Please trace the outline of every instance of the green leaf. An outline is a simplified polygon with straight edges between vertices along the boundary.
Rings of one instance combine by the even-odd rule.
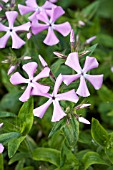
[[[82,12],[83,16],[88,18],[89,19],[94,15],[97,10],[99,6],[99,1],[96,1],[92,3],[88,6],[82,10]]]
[[[64,128],[63,126],[63,131],[67,141],[67,144],[70,146],[75,146],[77,141],[78,141],[79,131],[79,123],[73,115],[72,116],[70,119],[69,123],[65,124]]]
[[[19,112],[18,116],[19,124],[21,131],[22,134],[24,135],[28,134],[32,126],[33,122],[34,115],[33,114],[33,100],[31,97],[28,101],[23,104]]]
[[[16,166],[15,170],[21,170],[24,166],[25,160],[23,159],[21,160],[20,160]]]
[[[26,167],[20,170],[34,170],[34,167],[30,166],[28,167]]]
[[[112,164],[113,164],[113,133],[111,133],[110,136],[107,147],[105,148],[105,152]]]
[[[0,154],[0,170],[4,170],[4,165],[3,156],[4,155]]]
[[[92,151],[88,152],[83,156],[82,161],[84,165],[84,170],[85,170],[89,167],[91,166],[89,165],[98,164],[108,165],[100,156],[98,153],[94,152],[90,152]]]
[[[39,161],[43,161],[48,162],[57,166],[57,168],[60,164],[60,151],[54,149],[48,148],[38,148],[34,150],[32,154],[33,154],[33,159]]]
[[[48,137],[50,138],[52,135],[62,128],[65,123],[65,119],[61,119],[61,120],[55,123],[54,124],[52,128],[51,132],[50,132]]]
[[[0,143],[6,144],[7,143],[12,139],[20,136],[21,134],[17,132],[12,132],[8,133],[5,133],[0,135]]]
[[[14,153],[15,154],[19,147],[21,143],[25,138],[25,136],[21,136],[23,137],[16,138],[9,141],[8,146],[8,154],[9,158],[13,157]]]
[[[96,44],[92,46],[86,49],[86,50],[90,51],[88,54],[89,56],[92,55],[92,54],[95,50],[98,44]]]
[[[96,142],[97,143],[102,146],[106,146],[109,139],[109,136],[107,132],[101,125],[98,120],[97,120],[93,118],[92,120],[91,133],[93,138]]]
[[[16,153],[10,160],[8,164],[10,165],[15,162],[17,161],[21,161],[19,160],[26,158],[30,158],[30,157],[29,153],[24,152],[26,153],[22,152],[19,152],[21,153]]]
[[[10,112],[0,111],[0,118],[9,117],[16,117],[16,115],[15,114]]]
[[[58,76],[61,65],[66,61],[63,59],[59,59],[55,62],[54,63],[51,67],[51,69],[52,73],[56,76]]]
[[[62,147],[61,153],[60,164],[60,168],[63,169],[63,168],[66,169],[68,167],[70,167],[70,169],[77,170],[79,165],[79,162],[75,155],[75,154],[72,153],[71,149],[67,147],[66,143],[64,140]]]

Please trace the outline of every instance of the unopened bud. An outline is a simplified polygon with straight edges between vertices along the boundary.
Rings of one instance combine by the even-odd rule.
[[[78,121],[85,124],[90,124],[90,122],[86,119],[83,117],[78,117]]]
[[[26,56],[22,57],[22,60],[30,60],[32,58],[29,56]]]
[[[28,34],[27,32],[27,39],[29,40],[31,38],[32,34],[30,31]]]
[[[96,36],[94,36],[86,40],[85,44],[86,42],[86,44],[90,44],[92,41],[96,39]]]
[[[0,129],[3,125],[3,123],[0,123]]]
[[[58,52],[53,52],[54,54],[55,55],[59,58],[66,59],[68,57],[66,56],[65,56],[62,54]]]
[[[75,42],[75,38],[74,31],[72,28],[70,35],[70,42]]]
[[[10,75],[17,67],[17,65],[11,65],[8,71],[8,75]]]
[[[39,59],[43,67],[49,66],[48,65],[44,59],[43,59],[41,55],[39,55]]]
[[[111,70],[113,73],[113,67],[112,65]]]
[[[79,22],[78,22],[80,26],[85,26],[85,23],[84,22],[80,20]]]
[[[82,109],[87,107],[91,105],[92,104],[81,104],[77,106],[76,105],[76,110]]]

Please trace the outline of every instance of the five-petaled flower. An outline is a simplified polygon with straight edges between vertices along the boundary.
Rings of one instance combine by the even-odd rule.
[[[78,53],[76,52],[72,52],[74,53],[70,53],[65,63],[68,66],[77,72],[77,74],[71,75],[63,75],[63,80],[66,85],[68,85],[72,82],[80,78],[80,83],[78,88],[76,92],[77,94],[81,96],[86,97],[90,95],[89,91],[87,87],[85,79],[89,81],[94,87],[97,91],[102,85],[103,79],[103,75],[92,75],[86,74],[86,73],[94,68],[97,68],[99,64],[98,63],[96,59],[97,58],[87,56],[85,62],[83,69],[81,67],[79,61]]]
[[[44,68],[37,76],[33,77],[35,72],[36,72],[36,70],[38,66],[39,65],[35,62],[30,62],[26,64],[22,67],[24,71],[28,74],[29,79],[27,79],[21,76],[19,72],[16,72],[11,76],[10,81],[13,85],[21,84],[23,83],[27,83],[28,85],[25,91],[19,99],[20,101],[24,102],[28,100],[31,94],[33,88],[35,92],[36,89],[37,95],[39,95],[43,93],[47,93],[49,91],[50,87],[45,85],[40,84],[36,81],[41,79],[49,76],[50,69],[47,67]]]
[[[59,40],[56,36],[54,32],[54,30],[58,32],[64,36],[66,36],[70,33],[71,29],[71,27],[69,23],[70,22],[66,22],[61,24],[55,24],[55,21],[61,16],[65,13],[63,9],[59,6],[60,7],[56,7],[52,8],[50,15],[50,20],[46,12],[45,11],[41,12],[40,11],[40,15],[37,15],[38,23],[35,19],[32,23],[32,26],[31,26],[33,34],[35,35],[43,31],[44,30],[48,29],[48,32],[46,37],[43,42],[48,45],[51,46],[56,44],[60,41]],[[39,23],[39,21],[43,22],[46,24]]]
[[[26,2],[26,6],[19,4],[18,7],[21,14],[22,15],[24,15],[31,12],[35,12],[29,17],[28,16],[29,20],[33,21],[32,20],[36,19],[36,15],[37,15],[42,11],[46,11],[47,9],[48,13],[54,6],[55,8],[55,5],[48,1],[45,2],[44,5],[40,6],[37,4],[36,0],[27,0]]]
[[[29,31],[29,29],[31,25],[31,24],[32,23],[28,22],[22,25],[18,26],[15,26],[14,28],[14,23],[18,15],[18,12],[14,11],[8,11],[7,13],[6,11],[6,16],[8,20],[9,26],[6,26],[1,23],[0,24],[0,32],[6,32],[6,34],[2,37],[0,39],[0,48],[5,48],[7,42],[10,37],[12,38],[12,48],[13,48],[17,49],[22,47],[25,43],[26,42],[22,40],[22,39],[16,34],[21,31],[21,32],[25,31]]]
[[[59,101],[63,100],[70,101],[76,103],[77,103],[78,99],[79,99],[75,92],[75,90],[71,90],[67,92],[59,94],[58,93],[59,88],[62,82],[62,75],[60,74],[57,78],[55,83],[53,92],[52,94],[46,93],[47,94],[43,94],[41,95],[50,99],[46,102],[46,103],[42,105],[37,108],[35,108],[33,112],[34,112],[34,116],[36,116],[40,118],[42,118],[44,115],[49,106],[53,103],[54,109],[52,118],[52,122],[54,122],[58,121],[64,117],[65,115],[66,117],[66,114],[62,109],[59,103]],[[38,93],[38,91],[36,91],[35,87],[32,91],[32,95],[37,95]]]

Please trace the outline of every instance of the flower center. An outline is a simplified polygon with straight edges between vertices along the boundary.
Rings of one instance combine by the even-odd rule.
[[[8,30],[11,32],[14,30],[10,29]]]
[[[55,97],[53,95],[52,100],[55,100]]]

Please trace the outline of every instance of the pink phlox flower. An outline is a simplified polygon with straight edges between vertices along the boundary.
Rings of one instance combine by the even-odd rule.
[[[48,29],[48,32],[46,37],[43,42],[48,45],[51,46],[56,44],[60,41],[59,40],[56,36],[54,32],[54,30],[58,32],[64,36],[66,36],[70,33],[71,29],[71,27],[69,23],[70,22],[66,22],[61,24],[55,24],[55,21],[61,16],[65,13],[63,9],[59,6],[58,7],[52,8],[50,18],[48,16],[46,12],[41,12],[40,15],[37,15],[38,22],[34,24],[33,22],[32,24],[32,28],[31,26],[33,34],[35,34],[35,35],[47,29]],[[39,23],[39,21],[43,22],[46,24]]]
[[[15,26],[14,28],[14,23],[18,15],[18,12],[14,11],[8,11],[7,13],[6,11],[6,16],[8,20],[9,25],[8,27],[4,25],[1,22],[0,25],[0,32],[6,32],[6,34],[2,37],[0,39],[0,48],[5,48],[7,42],[10,36],[12,39],[12,48],[18,49],[19,48],[25,44],[25,40],[24,42],[17,34],[17,32],[24,31],[28,31],[31,25],[30,22],[28,22],[22,25],[18,26]]]
[[[22,15],[24,15],[31,12],[35,12],[29,17],[28,16],[29,20],[33,21],[32,20],[36,19],[36,15],[40,13],[42,11],[48,11],[49,12],[52,8],[56,6],[57,5],[52,4],[51,2],[47,1],[41,6],[38,5],[36,1],[37,0],[27,0],[26,2],[26,6],[19,4],[18,7],[21,14]]]
[[[89,81],[97,91],[100,87],[101,88],[103,80],[103,75],[93,75],[85,74],[89,71],[95,68],[97,68],[99,64],[98,63],[96,59],[97,58],[87,56],[85,62],[83,69],[81,67],[79,61],[78,53],[76,52],[72,52],[74,53],[70,53],[65,63],[68,66],[77,72],[77,74],[71,75],[63,75],[63,80],[66,85],[68,85],[72,82],[80,78],[80,83],[78,88],[76,92],[77,94],[81,96],[86,97],[90,95],[89,91],[87,87],[85,79]]]
[[[35,108],[33,112],[34,114],[34,116],[36,116],[40,118],[42,118],[44,115],[49,106],[53,103],[54,108],[53,113],[52,120],[50,121],[54,122],[58,121],[64,117],[65,115],[66,117],[66,114],[62,109],[59,103],[59,101],[64,100],[70,101],[76,103],[77,103],[78,99],[78,97],[75,92],[75,90],[71,90],[67,92],[59,94],[58,93],[59,88],[62,82],[62,75],[60,74],[57,78],[54,86],[54,90],[53,90],[52,94],[46,93],[48,94],[43,94],[41,95],[47,98],[49,98],[49,100],[45,103],[37,108]],[[35,89],[33,89],[32,94],[33,95],[37,95],[37,93]]]
[[[23,83],[27,83],[28,85],[26,89],[25,90],[25,91],[19,99],[19,100],[23,102],[27,101],[30,97],[32,89],[35,89],[34,92],[36,89],[37,95],[40,95],[40,93],[47,93],[49,91],[50,87],[45,85],[43,85],[37,82],[37,81],[41,79],[49,76],[50,69],[47,67],[44,68],[39,74],[34,77],[34,73],[35,73],[38,66],[39,65],[35,62],[30,62],[22,66],[23,69],[27,74],[29,78],[27,79],[23,77],[22,76],[19,72],[16,72],[11,76],[10,81],[13,85],[21,84]]]

